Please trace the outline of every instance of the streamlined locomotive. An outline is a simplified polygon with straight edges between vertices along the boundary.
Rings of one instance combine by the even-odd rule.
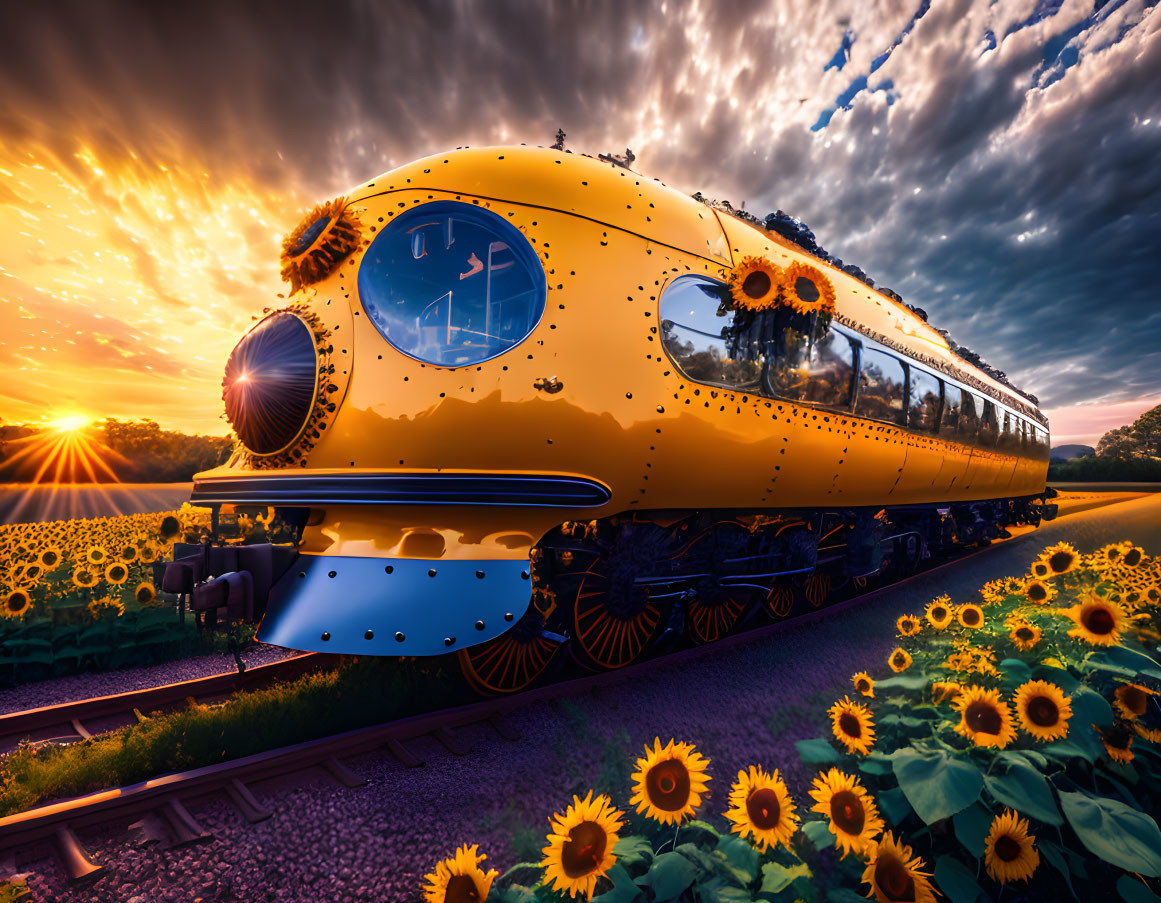
[[[296,649],[393,656],[456,654],[467,678],[483,692],[508,692],[534,682],[563,648],[589,668],[620,668],[661,642],[708,643],[759,618],[780,618],[859,591],[870,580],[894,579],[954,545],[982,542],[1054,513],[1047,501],[1048,424],[1033,400],[955,355],[944,336],[904,305],[769,231],[618,165],[555,149],[523,147],[468,148],[429,157],[380,176],[309,215],[283,245],[283,275],[294,289],[287,305],[266,315],[242,338],[227,362],[222,398],[239,443],[227,465],[196,475],[191,501],[208,507],[270,506],[296,528],[294,546],[181,546],[166,576],[167,588],[192,593],[196,607],[260,619],[259,640]]]

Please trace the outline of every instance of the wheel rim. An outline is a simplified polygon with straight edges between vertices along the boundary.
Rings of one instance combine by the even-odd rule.
[[[737,624],[746,607],[744,599],[733,596],[709,600],[697,600],[689,604],[686,609],[688,629],[692,640],[700,644],[711,643],[730,633]]]
[[[541,636],[542,618],[535,617],[536,624],[522,622],[507,632],[491,640],[459,651],[457,656],[464,678],[479,692],[496,695],[516,692],[529,686],[544,673],[559,645]]]
[[[795,593],[793,587],[787,584],[779,583],[772,588],[766,598],[766,609],[774,619],[782,619],[788,617],[793,610],[795,601]]]
[[[804,583],[804,592],[809,603],[816,608],[820,607],[825,601],[830,592],[831,586],[831,577],[827,574],[812,574]]]
[[[575,630],[574,639],[579,649],[590,663],[602,669],[616,669],[629,664],[641,655],[656,630],[661,618],[660,610],[646,598],[638,612],[616,616],[607,607],[608,594],[605,588],[608,582],[602,575],[589,571],[583,576],[578,590],[574,616]]]

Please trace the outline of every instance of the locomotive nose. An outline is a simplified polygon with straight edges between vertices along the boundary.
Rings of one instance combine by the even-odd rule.
[[[319,364],[315,333],[303,319],[291,312],[280,311],[260,321],[242,339],[229,356],[222,385],[227,417],[245,447],[253,454],[263,456],[278,454],[296,442],[308,424],[318,390]]]

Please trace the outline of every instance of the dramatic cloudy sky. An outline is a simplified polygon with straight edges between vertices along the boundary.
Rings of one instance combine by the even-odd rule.
[[[151,417],[172,428],[223,434],[219,388],[222,362],[253,314],[276,301],[278,241],[307,207],[411,159],[461,144],[550,143],[559,125],[573,150],[594,154],[633,148],[637,170],[690,193],[698,190],[760,214],[780,208],[806,221],[826,248],[929,311],[932,320],[1040,397],[1054,424],[1054,442],[1090,442],[1161,399],[1161,9],[1139,0],[774,0],[770,2],[448,3],[258,3],[120,4],[90,0],[82,3],[5,3],[0,14],[0,321],[0,418],[47,421],[67,415]]]

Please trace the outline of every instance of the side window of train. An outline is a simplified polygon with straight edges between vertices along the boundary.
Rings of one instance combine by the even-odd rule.
[[[909,365],[908,413],[908,423],[911,429],[928,432],[937,432],[940,422],[941,381],[933,375],[913,365]]]
[[[966,390],[960,388],[960,410],[956,435],[958,441],[965,444],[975,444],[979,433],[979,420],[981,409],[978,398]]]
[[[961,405],[961,390],[953,385],[943,383],[943,403],[939,433],[947,438],[952,439],[956,438],[958,430]]]
[[[662,346],[679,371],[693,382],[760,393],[765,351],[762,330],[768,315],[744,311],[726,310],[722,304],[723,285],[698,276],[683,276],[668,285],[660,300]]]
[[[771,341],[766,390],[768,394],[794,401],[813,403],[848,410],[851,404],[856,349],[847,337],[830,329],[819,339],[813,340],[809,333],[809,323],[796,323],[792,320],[787,323],[775,322],[775,338]]]
[[[878,349],[864,345],[861,353],[860,384],[856,412],[861,416],[902,425],[905,421],[904,397],[905,385],[904,365],[899,359]]]
[[[992,401],[976,396],[976,405],[981,410],[978,443],[984,447],[995,447],[998,439],[999,427],[995,405]]]

